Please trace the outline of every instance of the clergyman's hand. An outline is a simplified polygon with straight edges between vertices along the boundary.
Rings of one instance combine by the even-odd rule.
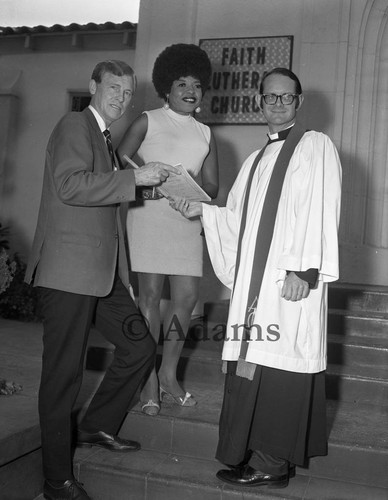
[[[202,216],[203,211],[201,202],[190,202],[184,198],[180,198],[174,197],[176,198],[169,197],[169,202],[170,206],[181,213],[185,217],[189,219],[198,216]]]
[[[286,300],[295,301],[299,301],[308,296],[310,291],[308,283],[300,278],[293,272],[289,272],[285,279],[282,289],[281,293],[281,297]]]
[[[182,175],[177,167],[158,162],[150,162],[139,168],[134,170],[135,180],[136,185],[141,186],[153,186],[158,185],[162,183],[171,175]]]

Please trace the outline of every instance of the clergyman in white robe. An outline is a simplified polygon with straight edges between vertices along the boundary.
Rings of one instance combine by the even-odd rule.
[[[248,409],[248,399],[256,398],[256,392],[252,396],[233,395],[236,386],[227,379],[220,425],[220,442],[216,457],[225,463],[235,465],[244,459],[243,453],[247,445],[242,435],[247,427],[257,433],[246,437],[252,449],[260,449],[275,456],[281,456],[301,466],[305,456],[324,454],[326,449],[325,422],[322,415],[319,435],[308,450],[285,442],[280,436],[270,437],[273,413],[292,412],[291,405],[300,396],[300,405],[315,403],[307,401],[314,390],[321,393],[317,400],[317,413],[324,414],[324,373],[327,355],[327,284],[338,279],[338,230],[340,210],[341,168],[337,151],[331,140],[323,133],[308,130],[296,146],[286,172],[278,207],[272,240],[257,303],[252,305],[251,321],[253,325],[245,360],[260,368],[256,378],[256,391],[263,372],[275,394],[269,391],[261,403],[265,407],[255,426],[250,420],[253,409]],[[240,263],[236,278],[235,270],[239,231],[249,173],[258,151],[252,153],[245,162],[229,194],[225,208],[203,204],[203,222],[209,254],[215,273],[222,283],[234,291],[231,298],[222,358],[226,362],[237,362],[240,355],[249,286],[258,229],[266,193],[274,166],[284,140],[268,145],[252,179],[245,229],[241,245]],[[287,272],[303,272],[311,269],[317,270],[317,281],[307,297],[299,301],[288,301],[281,297],[281,291]],[[298,431],[298,418],[296,414],[290,417],[294,441]],[[241,421],[240,429],[229,428]],[[302,432],[306,432],[308,423],[304,421]],[[241,414],[230,418],[232,412]],[[234,443],[241,438],[241,446]],[[241,415],[246,411],[247,421]],[[314,378],[313,374],[319,374],[320,378]],[[260,397],[255,404],[260,405]]]
[[[253,319],[257,340],[250,341],[246,361],[280,369],[304,373],[315,373],[326,369],[326,342],[327,284],[338,279],[338,229],[340,209],[341,169],[337,151],[330,139],[322,133],[310,131],[305,134],[295,150],[286,174],[279,204],[273,236],[258,302]],[[243,329],[238,326],[243,325],[257,232],[266,191],[278,153],[284,142],[280,141],[267,146],[253,179],[250,199],[241,251],[240,266],[230,306],[222,358],[229,361],[238,360]],[[239,229],[247,179],[252,163],[259,152],[255,151],[246,160],[229,194],[226,207],[220,207],[203,204],[203,222],[208,250],[215,273],[222,283],[231,289],[233,285]],[[319,274],[316,288],[312,289],[307,298],[297,302],[286,301],[279,295],[287,271],[304,271],[310,268],[318,269]]]

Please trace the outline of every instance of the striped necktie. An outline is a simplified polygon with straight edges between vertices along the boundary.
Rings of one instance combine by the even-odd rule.
[[[107,129],[105,130],[104,130],[103,134],[105,138],[107,146],[111,160],[113,169],[116,170],[117,170],[117,165],[116,165],[114,153],[111,138],[111,134],[109,130]]]

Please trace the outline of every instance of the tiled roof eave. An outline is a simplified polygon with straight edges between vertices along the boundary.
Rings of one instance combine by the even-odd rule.
[[[0,27],[0,37],[5,37],[44,35],[44,34],[51,35],[67,34],[72,33],[87,33],[125,31],[131,31],[135,32],[137,28],[137,24],[126,21],[122,23],[107,22],[102,24],[90,23],[83,25],[75,23],[66,26],[57,24],[50,27],[40,25],[35,27],[28,27],[24,26],[20,27]]]

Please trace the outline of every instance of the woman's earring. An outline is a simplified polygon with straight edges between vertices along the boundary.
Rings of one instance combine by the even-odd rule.
[[[163,106],[164,109],[167,110],[170,108],[169,103],[169,95],[166,95],[165,102]]]
[[[198,113],[202,110],[201,109],[199,105],[196,109],[195,107],[195,112]]]

